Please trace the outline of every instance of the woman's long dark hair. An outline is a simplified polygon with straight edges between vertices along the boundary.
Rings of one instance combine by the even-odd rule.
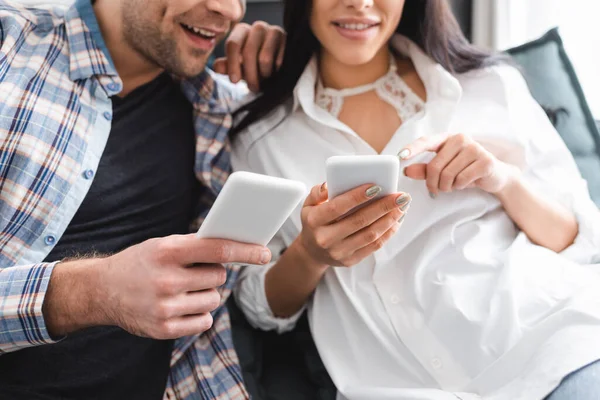
[[[504,57],[486,52],[470,44],[463,34],[447,0],[406,0],[400,23],[396,31],[409,38],[423,49],[427,55],[452,73],[462,73],[494,64]],[[320,50],[320,44],[310,29],[311,0],[284,0],[284,28],[287,33],[285,56],[281,68],[269,78],[262,83],[263,93],[253,101],[240,108],[235,115],[237,122],[231,132],[232,139],[245,128],[268,115],[277,107],[290,98],[299,79],[313,55]]]

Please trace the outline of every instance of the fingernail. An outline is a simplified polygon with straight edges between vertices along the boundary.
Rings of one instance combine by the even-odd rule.
[[[410,150],[408,149],[404,149],[398,153],[398,157],[401,159],[405,159],[409,157],[410,155]]]
[[[397,205],[402,207],[410,203],[411,199],[410,195],[406,194],[401,194],[403,195],[398,196],[396,200],[396,203]]]
[[[411,202],[409,202],[400,207],[400,210],[403,212],[405,212],[410,208]]]
[[[320,190],[321,192],[325,191],[327,188],[327,183],[325,182],[321,185]]]
[[[435,199],[437,196],[437,195],[431,192],[429,192],[429,195],[431,199]]]
[[[402,215],[398,221],[398,224],[402,224],[402,223],[404,220],[405,219],[405,215]]]
[[[263,250],[261,254],[261,263],[264,264],[268,263],[270,261],[271,255],[270,251],[268,250]]]
[[[370,198],[374,197],[380,193],[382,189],[379,186],[375,185],[366,190],[366,192],[365,193],[368,198]]]
[[[235,74],[231,74],[230,76],[230,80],[234,83],[236,83],[239,79],[237,75]]]

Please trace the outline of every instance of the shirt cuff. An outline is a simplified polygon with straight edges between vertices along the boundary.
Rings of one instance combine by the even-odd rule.
[[[574,214],[578,223],[579,232],[572,245],[563,250],[560,254],[572,261],[582,264],[591,264],[600,262],[600,211],[593,201],[587,197],[583,196],[572,196],[571,201],[570,208]]]
[[[25,348],[39,345],[55,343],[56,341],[51,338],[46,326],[42,312],[42,308],[52,272],[56,263],[42,263],[30,265],[11,267],[0,270],[0,354],[19,350]]]
[[[265,288],[265,278],[268,271],[274,264],[274,262],[265,266],[246,266],[243,273],[243,277],[237,286],[234,293],[236,302],[245,315],[248,321],[254,328],[261,329],[266,331],[273,330],[280,334],[289,331],[293,329],[306,307],[305,305],[296,313],[289,317],[281,318],[274,315],[268,303]]]

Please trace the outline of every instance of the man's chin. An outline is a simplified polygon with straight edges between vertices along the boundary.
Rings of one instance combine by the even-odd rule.
[[[167,72],[180,78],[186,79],[195,77],[201,74],[204,70],[207,64],[211,54],[210,52],[190,52],[188,48],[186,51],[171,52],[168,57],[167,54],[163,54],[158,64]]]
[[[209,60],[210,54],[204,54],[199,57],[190,57],[184,60],[181,60],[179,71],[175,74],[184,78],[192,78],[197,76],[203,72]]]
[[[168,66],[164,69],[168,72],[176,76],[184,79],[188,79],[193,78],[199,75],[204,71],[207,64],[207,60],[203,60],[191,65]]]

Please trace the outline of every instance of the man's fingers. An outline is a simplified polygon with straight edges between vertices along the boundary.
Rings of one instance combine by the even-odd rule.
[[[282,37],[280,41],[279,47],[276,60],[276,67],[278,71],[281,66],[282,66],[284,58],[285,53],[286,39],[286,35],[284,31],[282,29]]]
[[[255,92],[258,92],[260,87],[260,79],[258,67],[259,55],[264,44],[267,31],[267,25],[263,22],[258,22],[254,23],[249,33],[242,51],[242,65],[243,77],[250,89]]]
[[[213,64],[213,70],[218,73],[223,75],[227,74],[227,60],[225,57],[216,58]]]
[[[230,263],[253,264],[267,264],[270,260],[270,251],[265,247],[257,245],[241,243],[219,239],[209,239],[199,238],[193,234],[188,235],[177,235],[168,237],[157,241],[157,247],[158,257],[167,262],[175,262],[182,265],[205,264],[225,264]]]
[[[234,83],[239,82],[242,78],[242,50],[246,43],[250,30],[250,25],[243,23],[238,23],[233,29],[228,38],[225,45],[225,50],[227,65],[226,69],[230,79]]]
[[[191,336],[205,332],[211,328],[213,323],[213,319],[211,313],[204,313],[206,314],[184,316],[167,320],[159,329],[160,333],[158,338],[163,339],[174,339],[186,336]]]
[[[438,152],[447,140],[447,135],[435,135],[437,136],[426,137],[422,137],[416,140],[409,145],[404,148],[398,153],[398,157],[402,160],[408,160],[413,158],[416,156],[425,152]]]
[[[194,266],[184,268],[181,275],[183,282],[183,290],[187,292],[203,291],[204,290],[217,288],[225,284],[227,276],[227,271],[221,264],[199,264]]]
[[[221,296],[218,291],[214,289],[181,294],[173,300],[171,305],[167,306],[167,312],[166,316],[169,318],[175,318],[192,315],[199,315],[209,313],[215,310],[220,306],[222,301]]]
[[[264,37],[264,42],[258,56],[258,61],[260,76],[262,79],[270,77],[274,71],[277,56],[283,40],[282,30],[273,28],[274,29],[268,29]]]

